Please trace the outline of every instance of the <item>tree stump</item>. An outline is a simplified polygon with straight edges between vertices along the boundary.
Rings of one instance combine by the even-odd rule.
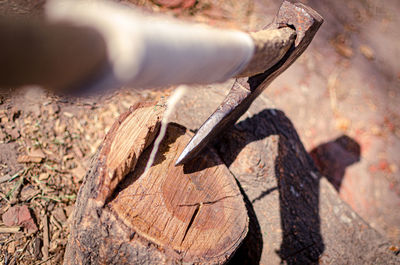
[[[120,117],[110,130],[92,164],[78,195],[73,218],[70,237],[64,261],[65,264],[144,264],[187,263],[218,264],[226,262],[238,247],[247,234],[248,226],[248,218],[243,198],[234,178],[215,152],[210,148],[200,157],[191,163],[184,166],[175,167],[174,163],[192,135],[182,126],[169,123],[166,135],[163,139],[153,163],[149,170],[145,170],[164,108],[153,103],[136,105]]]
[[[133,107],[116,122],[108,134],[85,179],[78,196],[71,227],[71,233],[64,260],[65,264],[161,264],[181,263],[190,264],[365,264],[399,264],[398,250],[354,212],[350,207],[341,200],[331,183],[321,176],[302,144],[293,125],[283,112],[268,108],[268,102],[260,98],[255,101],[246,116],[233,128],[225,133],[195,161],[183,167],[175,167],[174,162],[192,134],[178,124],[170,124],[152,167],[147,173],[143,173],[163,110],[152,103]],[[185,96],[178,107],[174,120],[191,129],[197,128],[201,122],[225,96],[221,86],[192,88]]]

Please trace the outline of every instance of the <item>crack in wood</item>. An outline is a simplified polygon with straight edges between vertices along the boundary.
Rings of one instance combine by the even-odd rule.
[[[199,203],[196,208],[187,227],[181,242],[181,246],[184,241],[188,233],[188,232],[192,225],[195,219],[198,215],[203,205],[203,203]]]
[[[222,200],[235,197],[240,195],[242,194],[237,194],[235,195],[228,195],[213,201],[209,201],[196,203],[190,204],[182,204],[178,205],[179,207],[188,206],[188,207],[197,206],[201,204],[203,205],[207,205],[214,204],[221,201]]]

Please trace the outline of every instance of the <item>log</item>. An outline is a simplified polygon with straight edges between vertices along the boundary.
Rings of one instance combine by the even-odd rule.
[[[272,108],[261,97],[255,101],[249,111],[236,126],[226,132],[192,163],[183,167],[174,167],[174,161],[192,134],[185,128],[175,123],[169,125],[166,138],[161,145],[153,165],[147,174],[143,174],[154,137],[157,133],[163,110],[152,103],[132,107],[129,112],[121,116],[111,129],[93,162],[78,195],[71,227],[71,233],[64,260],[64,264],[169,264],[174,263],[225,264],[399,264],[398,252],[389,241],[370,226],[340,199],[332,184],[319,173],[303,145],[293,125],[283,112]],[[221,86],[192,88],[178,105],[174,120],[194,131],[225,96]]]
[[[204,154],[189,165],[174,167],[175,160],[193,135],[183,127],[177,124],[169,124],[166,135],[160,145],[152,166],[145,171],[158,129],[164,108],[154,103],[147,103],[133,106],[115,122],[107,135],[86,176],[78,195],[72,220],[71,232],[63,264],[173,264],[177,263],[220,264],[225,263],[232,255],[246,236],[248,229],[248,218],[243,198],[234,178],[213,149],[206,150]]]
[[[249,233],[228,264],[396,264],[400,262],[398,250],[390,244],[388,240],[371,227],[346,204],[340,198],[332,184],[318,172],[313,161],[305,149],[293,125],[283,112],[273,108],[265,96],[261,95],[237,124],[214,141],[213,145],[226,165],[237,180],[245,200],[249,218]],[[197,129],[223,99],[225,93],[231,84],[218,86],[200,86],[189,90],[178,106],[173,120],[193,130]]]
[[[163,110],[152,103],[132,107],[129,112],[121,116],[110,131],[92,164],[78,195],[71,227],[71,233],[64,260],[64,264],[169,264],[173,263],[202,264],[399,264],[398,252],[386,239],[370,226],[340,199],[332,184],[318,172],[312,160],[306,151],[293,125],[283,112],[272,108],[261,98],[257,99],[245,117],[237,124],[218,139],[191,164],[183,167],[174,167],[174,161],[192,134],[185,128],[175,123],[169,125],[166,137],[147,176],[143,173],[154,137],[157,133]],[[178,107],[174,119],[193,131],[225,96],[220,86],[194,88],[187,93]]]

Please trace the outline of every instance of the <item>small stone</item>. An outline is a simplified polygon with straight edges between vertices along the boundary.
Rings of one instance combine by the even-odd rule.
[[[57,120],[55,124],[55,127],[54,128],[57,135],[63,135],[65,133],[66,129],[66,125],[60,122],[60,120]]]
[[[344,214],[343,213],[340,217],[340,219],[343,223],[347,223],[347,224],[351,222],[352,221],[349,217]]]

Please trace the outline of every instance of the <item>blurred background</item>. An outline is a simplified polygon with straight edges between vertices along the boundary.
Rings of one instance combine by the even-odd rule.
[[[303,2],[316,10],[326,19],[307,51],[283,74],[268,87],[262,95],[269,104],[284,111],[294,124],[306,148],[323,174],[333,185],[343,200],[374,228],[384,235],[396,246],[400,244],[400,171],[400,35],[399,22],[400,0],[379,1],[375,0],[308,0]],[[118,116],[136,102],[147,100],[157,100],[168,95],[172,91],[171,87],[156,91],[125,88],[115,93],[87,98],[66,98],[51,94],[37,87],[26,87],[15,93],[0,95],[0,213],[2,220],[0,227],[0,260],[5,263],[28,264],[43,262],[54,264],[61,262],[68,235],[68,219],[73,208],[77,192],[88,167],[91,156],[95,153],[107,131]],[[256,31],[271,22],[280,5],[281,0],[155,0],[149,1],[133,0],[120,2],[134,4],[150,12],[163,13],[183,19],[221,27],[241,29],[247,31]],[[44,1],[24,0],[0,0],[0,14],[42,17]],[[222,85],[222,89],[229,90],[229,85]]]

